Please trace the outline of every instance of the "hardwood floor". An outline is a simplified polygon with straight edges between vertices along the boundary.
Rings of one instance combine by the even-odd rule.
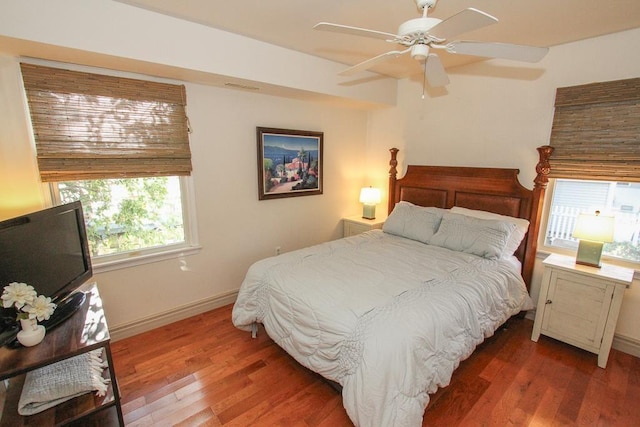
[[[323,379],[302,367],[269,339],[262,328],[256,340],[233,326],[230,319],[232,305],[111,344],[113,357],[122,397],[125,422],[131,426],[352,426],[342,406],[340,395]],[[640,426],[640,359],[612,350],[606,370],[597,367],[597,356],[543,336],[537,344],[529,340],[533,323],[525,319],[515,319],[484,343],[455,371],[450,385],[432,395],[422,426]]]

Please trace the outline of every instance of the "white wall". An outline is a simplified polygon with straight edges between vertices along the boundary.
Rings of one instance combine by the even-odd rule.
[[[13,58],[0,55],[0,219],[16,216],[27,211],[35,210],[42,206],[44,200],[39,183],[31,178],[37,173],[37,165],[30,142],[27,146],[24,141],[30,141],[32,133],[29,125],[25,119],[26,109],[26,102],[20,74],[17,69]]]
[[[188,113],[193,130],[191,141],[194,185],[201,252],[195,255],[96,275],[110,327],[116,329],[166,314],[178,308],[225,296],[238,289],[250,263],[273,254],[276,245],[288,251],[342,236],[341,216],[358,214],[361,209],[358,199],[359,190],[364,183],[367,119],[365,112],[239,91],[187,83]],[[42,205],[42,186],[39,180],[25,113],[17,58],[2,57],[0,61],[0,149],[2,164],[0,171],[0,218],[6,218],[38,208]],[[258,201],[256,125],[324,132],[324,195]]]
[[[542,62],[529,67],[506,61],[489,61],[449,70],[451,83],[445,90],[428,91],[426,99],[422,100],[421,82],[404,80],[398,84],[398,107],[372,112],[369,128],[374,130],[369,148],[372,152],[379,152],[386,148],[386,139],[377,137],[386,127],[391,126],[393,138],[404,151],[404,159],[413,164],[457,165],[520,168],[520,182],[532,189],[537,159],[536,147],[548,144],[553,116],[553,108],[556,88],[596,82],[640,77],[640,55],[634,54],[640,44],[640,28],[615,34],[554,47]],[[618,336],[640,343],[640,283],[636,280],[631,288],[626,292],[616,332]],[[541,271],[538,261],[531,295],[537,300]]]

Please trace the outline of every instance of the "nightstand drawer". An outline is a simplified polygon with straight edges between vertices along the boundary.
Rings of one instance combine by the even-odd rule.
[[[371,227],[365,224],[359,224],[351,222],[345,221],[343,225],[344,229],[343,228],[344,236],[351,236],[359,234],[368,231],[372,229]]]
[[[343,218],[343,237],[347,237],[356,235],[370,230],[377,229],[381,229],[383,225],[386,218],[378,218],[371,220],[363,218],[360,216],[351,217]]]

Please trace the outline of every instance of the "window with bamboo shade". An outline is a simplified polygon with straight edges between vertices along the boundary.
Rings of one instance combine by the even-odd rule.
[[[188,120],[186,114],[186,91],[185,86],[22,63],[21,68],[35,141],[37,159],[41,180],[50,183],[53,204],[79,200],[83,203],[90,250],[95,271],[133,265],[185,254],[198,249],[195,222],[191,214],[194,204],[190,196],[191,159]]]
[[[614,217],[614,241],[604,245],[604,255],[613,260],[618,259],[640,264],[640,78],[595,83],[556,89],[555,110],[550,142],[554,149],[549,161],[551,169],[549,177],[553,179],[548,193],[550,202],[547,215],[547,228],[544,245],[551,250],[560,249],[576,250],[578,246],[575,230],[579,216],[601,211]]]
[[[127,177],[180,176],[189,175],[192,169],[188,133],[188,120],[185,112],[186,94],[184,86],[68,70],[23,63],[21,69],[30,112],[36,145],[38,164],[42,180],[46,182]]]

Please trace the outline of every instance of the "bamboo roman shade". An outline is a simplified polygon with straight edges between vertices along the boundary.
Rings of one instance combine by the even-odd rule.
[[[60,181],[109,178],[189,175],[192,169],[188,133],[188,120],[185,112],[186,95],[184,86],[72,71],[29,64],[20,64],[34,132],[39,170],[43,181]]]
[[[555,149],[550,159],[551,171],[549,176],[553,178],[566,178],[617,181],[631,181],[640,182],[640,78],[590,84],[557,89],[553,124],[550,143]]]

